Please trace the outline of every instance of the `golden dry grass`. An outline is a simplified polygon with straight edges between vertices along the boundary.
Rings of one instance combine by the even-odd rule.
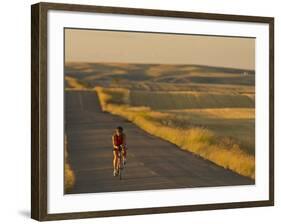
[[[65,145],[64,149],[65,151],[65,155],[64,172],[64,186],[65,192],[69,192],[72,188],[75,182],[75,176],[74,172],[71,167],[68,160],[68,156],[67,143],[67,138],[65,135]]]
[[[65,79],[67,87],[65,87],[69,89],[80,90],[85,90],[86,88],[85,84],[84,84],[80,81],[79,81],[75,78],[69,76],[65,76]]]
[[[255,109],[253,108],[210,108],[212,109],[206,108],[208,109],[204,108],[203,109],[199,109],[173,110],[169,110],[169,112],[179,114],[179,115],[182,114],[191,113],[189,114],[195,116],[197,115],[204,116],[212,118],[225,119],[254,119],[255,117]]]
[[[227,137],[233,139],[243,150],[252,155],[256,154],[255,153],[255,108],[214,108],[210,109],[194,109],[172,110],[163,110],[169,119],[162,119],[162,123],[171,126],[186,128],[186,127],[195,126],[203,127],[207,128],[215,133],[218,137],[222,138]],[[168,120],[169,123],[165,122]]]
[[[218,137],[215,132],[206,128],[198,126],[192,126],[180,127],[168,124],[169,121],[174,122],[169,117],[170,115],[164,112],[157,111],[153,111],[148,107],[134,107],[129,104],[131,100],[129,96],[128,90],[122,89],[118,89],[118,99],[127,99],[122,102],[120,101],[116,103],[114,101],[115,89],[106,89],[101,87],[97,87],[96,90],[103,110],[123,117],[129,120],[147,132],[170,142],[178,146],[184,150],[188,150],[225,168],[230,169],[240,174],[255,179],[255,157],[247,153],[234,139],[226,137]],[[165,125],[160,121],[166,120]],[[156,99],[155,104],[159,103]]]

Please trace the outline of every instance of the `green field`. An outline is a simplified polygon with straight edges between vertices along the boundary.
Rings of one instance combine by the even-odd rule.
[[[190,151],[221,166],[254,179],[255,175],[255,72],[236,69],[221,68],[193,65],[169,65],[147,64],[118,64],[114,63],[108,64],[72,63],[66,65],[66,87],[70,89],[84,89],[97,91],[100,101],[103,110],[126,118],[151,134],[171,142],[177,145],[184,150]]]

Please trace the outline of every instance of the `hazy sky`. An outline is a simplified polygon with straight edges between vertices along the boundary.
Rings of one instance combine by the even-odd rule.
[[[66,62],[113,62],[136,63],[150,63],[173,64],[194,64],[216,66],[249,69],[255,69],[255,39],[251,38],[237,38],[190,35],[158,34],[148,33],[125,32],[109,31],[85,30],[69,29],[65,29],[65,58]]]

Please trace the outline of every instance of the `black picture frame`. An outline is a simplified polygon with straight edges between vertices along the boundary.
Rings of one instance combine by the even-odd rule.
[[[170,11],[145,9],[110,7],[51,3],[39,3],[31,6],[31,26],[32,30],[31,35],[31,57],[32,61],[31,66],[31,75],[32,79],[31,84],[31,131],[32,137],[31,156],[31,217],[39,221],[99,217],[117,216],[147,214],[195,211],[202,210],[210,210],[232,208],[270,206],[274,206],[274,18],[270,17],[247,16],[235,15],[215,14],[196,12]],[[162,207],[156,208],[147,208],[119,210],[97,211],[80,212],[72,213],[48,214],[47,205],[48,205],[47,196],[47,156],[48,152],[47,147],[47,122],[48,124],[47,113],[48,104],[47,101],[47,52],[47,14],[49,10],[59,10],[91,13],[92,12],[116,14],[138,15],[145,16],[154,16],[172,18],[191,18],[209,20],[217,20],[247,22],[269,24],[269,67],[270,81],[269,85],[270,97],[269,101],[270,105],[269,110],[270,114],[269,127],[270,132],[269,159],[269,200],[210,204]]]

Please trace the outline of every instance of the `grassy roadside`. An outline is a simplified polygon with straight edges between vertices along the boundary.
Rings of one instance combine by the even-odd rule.
[[[165,113],[151,110],[150,107],[140,107],[142,106],[132,107],[130,104],[129,90],[121,89],[107,89],[100,87],[96,87],[95,89],[98,95],[102,109],[113,114],[121,116],[129,120],[147,132],[170,142],[185,150],[189,151],[213,162],[227,169],[229,169],[242,175],[255,179],[255,157],[245,152],[238,143],[231,139],[218,137],[214,132],[206,128],[194,126],[184,128],[180,128],[172,126],[168,126],[158,121],[162,118],[169,119]]]
[[[74,172],[71,167],[68,160],[68,155],[67,142],[67,138],[65,135],[65,141],[64,154],[65,158],[64,169],[64,189],[66,193],[70,191],[72,188],[75,182],[75,176]]]

